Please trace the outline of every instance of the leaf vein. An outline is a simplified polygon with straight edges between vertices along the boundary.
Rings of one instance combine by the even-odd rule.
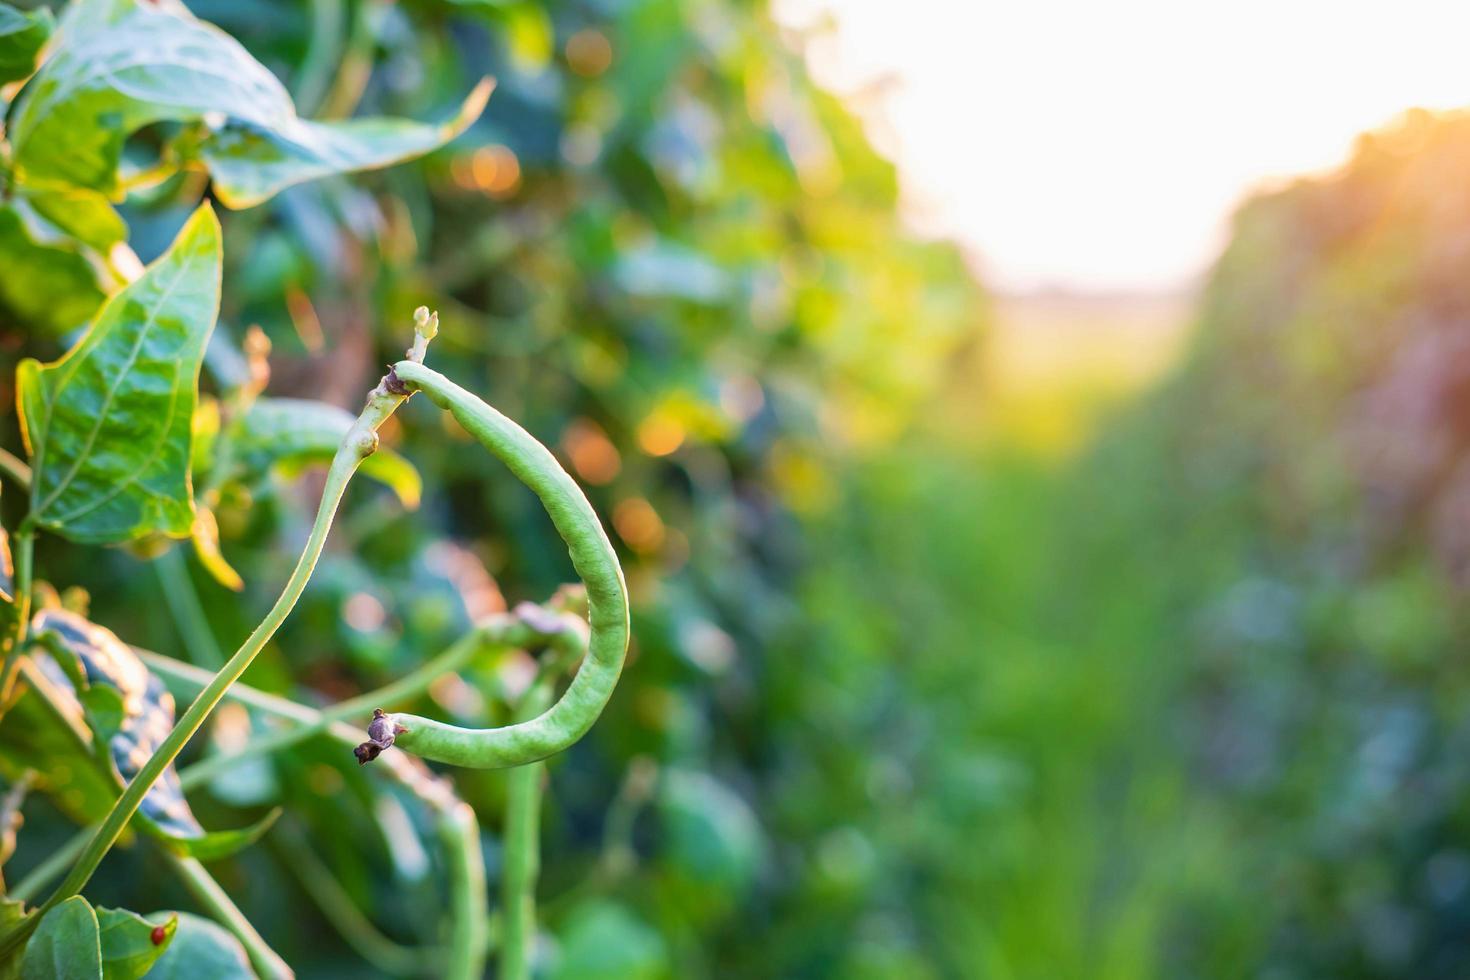
[[[51,493],[34,511],[39,518],[71,484],[77,473],[90,454],[118,390],[136,363],[146,339],[170,297],[191,269],[191,263],[181,263],[174,277],[146,317],[126,363],[112,381],[84,445],[66,474]],[[47,432],[49,437],[52,421],[55,417],[54,405],[60,399],[64,388],[74,375],[75,371],[58,380],[48,417]]]

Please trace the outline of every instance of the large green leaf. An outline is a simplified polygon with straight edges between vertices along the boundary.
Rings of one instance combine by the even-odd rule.
[[[5,272],[0,278],[0,309],[19,325],[44,333],[59,333],[86,323],[106,297],[98,281],[98,270],[81,248],[69,241],[46,241],[37,237],[25,218],[20,202],[12,201],[0,206],[0,266]]]
[[[72,612],[47,608],[34,617],[33,632],[58,651],[53,658],[41,661],[41,672],[50,684],[36,687],[60,712],[74,714],[79,706],[93,725],[100,721],[90,709],[91,696],[105,692],[117,709],[116,717],[107,719],[113,731],[95,731],[96,738],[105,740],[106,750],[99,752],[117,773],[117,788],[133,778],[174,727],[175,707],[173,698],[131,648],[110,631]],[[187,805],[177,772],[170,765],[146,794],[138,812],[163,837],[169,841],[207,836]],[[52,667],[73,657],[81,674],[80,679],[67,676],[71,671]]]
[[[79,344],[58,361],[45,366],[29,359],[20,363],[16,377],[23,432],[32,459],[31,520],[75,540],[114,544],[157,532],[181,538],[189,533],[195,515],[190,480],[191,424],[203,351],[218,314],[221,261],[220,228],[212,210],[205,204],[190,218],[167,253],[105,304]]]
[[[284,398],[259,398],[231,426],[229,435],[241,476],[247,483],[262,476],[272,466],[290,467],[302,464],[329,462],[356,417],[338,406],[308,400]],[[397,494],[406,507],[417,507],[423,485],[419,474],[407,460],[390,450],[381,448],[362,462],[362,473],[385,484]]]
[[[100,820],[120,792],[115,779],[93,754],[91,738],[71,686],[59,671],[42,670],[41,662],[28,657],[22,659],[19,672],[24,682],[23,692],[0,719],[0,771],[11,781],[29,771],[36,773],[37,785],[74,823],[87,824]]]
[[[438,126],[382,117],[321,124],[300,119],[285,87],[232,37],[193,16],[179,3],[140,4],[134,0],[78,0],[65,16],[55,49],[17,102],[11,134],[16,173],[22,184],[85,186],[119,199],[124,191],[117,171],[125,138],[145,125],[166,120],[202,125],[178,144],[180,155],[198,157],[213,174],[218,200],[233,209],[258,204],[288,186],[325,175],[381,167],[431,151],[454,137],[478,116],[489,93],[489,83],[479,85],[452,119]]]
[[[34,69],[37,55],[51,35],[54,25],[54,20],[49,10],[22,12],[0,3],[0,86],[29,76]]]
[[[169,947],[146,975],[147,980],[253,980],[258,976],[252,969],[245,951],[237,939],[219,925],[191,913],[177,912],[177,930]]]
[[[21,661],[27,691],[0,720],[0,771],[13,778],[28,770],[36,771],[40,787],[77,823],[92,823],[102,818],[127,781],[132,780],[175,725],[174,698],[131,648],[108,630],[64,609],[48,608],[36,615],[31,630],[48,652],[46,656]],[[145,795],[135,821],[144,831],[177,853],[203,860],[220,860],[250,845],[269,830],[281,813],[275,809],[245,828],[206,832],[191,812],[175,767],[169,765]]]
[[[21,962],[21,979],[26,980],[102,980],[102,966],[98,919],[88,902],[80,896],[73,896],[48,911],[27,944]]]
[[[104,257],[117,244],[127,238],[127,226],[105,197],[96,191],[77,188],[61,189],[25,189],[16,195],[17,202],[29,210],[23,213],[38,237],[50,241],[64,236],[89,247]]]
[[[392,118],[368,118],[334,122],[310,122],[293,116],[276,127],[241,125],[225,126],[211,134],[201,145],[200,156],[212,174],[216,196],[229,208],[246,208],[261,203],[287,187],[327,175],[380,168],[422,155],[454,138],[479,116],[491,91],[488,80],[475,88],[452,118],[442,123],[432,124]]]
[[[105,298],[127,281],[112,261],[127,234],[125,225],[101,193],[83,189],[58,190],[15,188],[0,209],[0,270],[0,307],[22,327],[42,333],[60,333],[83,325],[93,316]]]
[[[154,914],[151,920],[127,910],[99,908],[95,910],[99,925],[103,978],[107,980],[135,980],[145,975],[157,960],[165,953],[177,930],[179,917],[174,913]]]

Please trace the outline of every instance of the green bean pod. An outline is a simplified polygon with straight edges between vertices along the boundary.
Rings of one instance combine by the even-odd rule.
[[[390,716],[397,727],[393,744],[423,758],[469,768],[493,769],[518,766],[544,759],[569,747],[585,735],[603,711],[620,677],[629,639],[629,612],[625,581],[611,543],[584,493],[544,446],[522,428],[476,396],[419,363],[404,360],[393,367],[397,380],[410,391],[419,390],[451,415],[537,495],[568,548],[573,565],[586,587],[590,634],[585,658],[567,689],[551,707],[532,719],[493,729],[466,729],[406,713]]]

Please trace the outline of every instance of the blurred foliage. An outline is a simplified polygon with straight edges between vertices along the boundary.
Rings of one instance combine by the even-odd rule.
[[[845,697],[812,714],[798,744],[778,684],[796,670],[814,692],[832,684],[828,651],[792,649],[805,615],[802,580],[825,560],[810,530],[837,503],[850,460],[894,443],[947,370],[947,354],[976,339],[984,300],[955,248],[914,239],[897,217],[895,175],[844,108],[809,82],[801,59],[759,4],[658,0],[531,2],[199,0],[188,7],[234,36],[289,88],[303,119],[363,115],[445,119],[483,75],[498,81],[485,114],[445,150],[378,173],[299,184],[253,209],[222,213],[226,254],[221,325],[208,353],[196,434],[207,447],[230,390],[247,383],[268,338],[272,396],[319,399],[352,410],[401,348],[414,306],[436,306],[444,322],[430,361],[550,444],[585,486],[623,553],[634,603],[634,646],[624,682],[594,736],[553,764],[543,850],[544,968],[554,976],[776,975],[821,966],[805,943],[751,944],[750,937],[802,924],[820,936],[848,929],[868,901],[886,906],[860,832],[818,842],[808,828],[842,813],[838,799],[802,806],[788,761],[844,752],[844,767],[871,754],[844,731]],[[246,681],[308,701],[331,702],[399,676],[504,602],[542,598],[574,575],[534,498],[430,408],[412,403],[382,435],[422,475],[422,498],[399,470],[355,485],[311,590]],[[363,975],[364,961],[332,932],[293,876],[300,863],[276,836],[304,834],[346,897],[397,943],[435,936],[444,901],[429,813],[377,786],[335,744],[318,741],[216,780],[189,801],[206,826],[241,826],[278,803],[288,814],[263,843],[211,868],[264,935],[304,976]],[[220,556],[143,558],[143,550],[86,551],[47,537],[37,553],[44,579],[91,590],[91,617],[131,643],[213,664],[252,627],[283,579],[314,507],[313,446],[270,448],[289,465],[240,459],[241,473],[200,483],[217,521]],[[193,109],[147,125],[121,149],[128,244],[144,262],[160,254],[210,184],[200,170],[158,171]],[[88,234],[88,250],[58,253],[36,223],[16,220],[16,249],[55,276],[80,277],[74,310],[5,308],[4,358],[54,357],[117,272],[116,237]],[[434,689],[423,710],[467,724],[498,724],[513,661],[478,665]],[[88,896],[137,908],[189,907],[187,898],[134,847],[111,856]],[[65,836],[65,823],[36,798],[7,877],[19,878]],[[493,883],[503,775],[455,773],[456,791],[480,811]],[[210,741],[237,745],[251,724],[240,711],[223,711]],[[850,820],[868,823],[867,804],[854,800]],[[20,450],[12,415],[5,445]]]
[[[988,307],[955,249],[913,239],[896,218],[896,179],[840,105],[817,90],[761,4],[624,0],[569,2],[201,0],[192,4],[287,82],[303,115],[444,118],[483,74],[499,80],[485,115],[454,143],[412,165],[292,187],[261,207],[225,215],[224,342],[206,358],[207,390],[248,371],[248,325],[270,338],[271,393],[354,407],[401,344],[412,307],[437,305],[445,323],[430,360],[553,446],[611,524],[635,598],[633,659],[610,709],[589,739],[552,764],[543,856],[547,977],[1461,977],[1470,965],[1470,840],[1461,600],[1470,581],[1470,414],[1467,399],[1470,119],[1413,114],[1362,141],[1348,166],[1249,201],[1207,286],[1191,344],[1164,384],[1107,414],[1073,456],[1073,426],[1038,449],[975,424],[987,405],[974,357]],[[402,674],[488,610],[548,594],[572,572],[534,500],[433,412],[411,404],[384,440],[422,474],[422,506],[402,481],[356,484],[317,581],[248,681],[308,700],[334,701]],[[215,870],[271,942],[307,976],[361,975],[365,967],[298,884],[281,832],[307,841],[348,898],[396,943],[432,934],[443,907],[430,820],[410,798],[372,787],[337,745],[317,741],[217,781],[189,801],[205,825],[239,826],[283,804],[282,827]],[[157,563],[45,541],[39,563],[47,579],[91,588],[93,617],[133,643],[200,658],[243,637],[270,599],[304,533],[313,487],[308,446],[288,465],[242,461],[251,479],[223,486],[216,508],[223,556],[245,581],[243,604],[190,558],[202,621],[179,598],[177,553]],[[132,194],[122,211],[141,258],[161,252],[206,185],[187,172]],[[468,724],[497,723],[511,661],[474,665],[422,708]],[[175,884],[142,875],[147,853],[115,854],[94,887],[99,901],[148,908],[189,907]],[[503,775],[461,772],[454,786],[481,814],[493,881]],[[65,836],[66,821],[35,801],[12,866],[21,872]],[[56,312],[12,309],[5,358],[60,350],[19,323]],[[72,252],[48,267],[71,278],[106,265]],[[250,721],[225,711],[211,738],[239,742]],[[162,137],[146,129],[124,154],[143,168]]]
[[[821,546],[843,554],[806,579],[806,601],[829,686],[813,686],[803,667],[784,659],[779,715],[802,791],[786,798],[827,853],[868,949],[853,949],[852,933],[834,929],[811,963],[849,956],[870,967],[907,949],[959,976],[1458,977],[1470,969],[1470,843],[1465,686],[1457,670],[1470,630],[1463,614],[1470,496],[1466,343],[1470,117],[1412,113],[1361,141],[1345,167],[1252,199],[1238,212],[1232,242],[1210,277],[1188,351],[1157,390],[1105,414],[1090,445],[1062,466],[1006,437],[977,449],[964,422],[984,405],[963,377],[903,447],[860,466]],[[838,714],[844,731],[813,759],[794,755]],[[833,812],[868,815],[853,829],[834,829]]]

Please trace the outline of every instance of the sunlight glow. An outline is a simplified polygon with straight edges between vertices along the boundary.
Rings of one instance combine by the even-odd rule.
[[[900,164],[910,219],[925,232],[953,236],[975,253],[991,286],[1010,290],[1048,286],[1109,290],[1167,290],[1188,286],[1206,268],[1222,242],[1234,204],[1254,186],[1342,161],[1359,132],[1380,126],[1410,106],[1449,110],[1470,104],[1470,65],[1463,52],[1470,33],[1470,4],[1443,0],[1402,0],[1394,4],[1312,0],[1237,0],[1231,3],[1181,3],[1164,0],[907,0],[777,0],[777,19],[805,40],[813,72],[824,86],[851,97],[878,144]]]

